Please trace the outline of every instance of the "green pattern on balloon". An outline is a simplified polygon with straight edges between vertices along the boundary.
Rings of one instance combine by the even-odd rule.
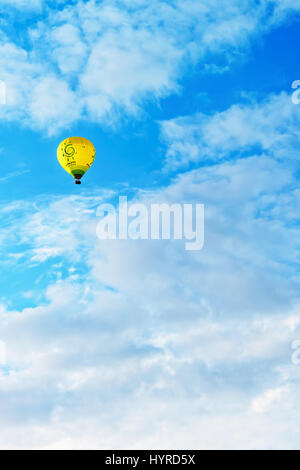
[[[75,150],[72,144],[68,144],[68,146],[67,144],[64,150],[64,154],[65,153],[67,157],[71,157],[75,154]]]

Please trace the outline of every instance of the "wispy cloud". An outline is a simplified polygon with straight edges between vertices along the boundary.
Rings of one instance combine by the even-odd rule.
[[[4,182],[11,179],[18,177],[30,172],[30,170],[26,169],[22,170],[20,170],[8,173],[8,174],[1,177],[0,178],[0,182]]]
[[[211,115],[207,115],[200,113],[191,116],[175,118],[161,123],[162,138],[167,147],[167,155],[166,166],[170,169],[176,169],[191,163],[217,161],[222,159],[250,155],[254,152],[261,153],[266,153],[277,158],[297,158],[299,147],[298,131],[300,119],[300,109],[292,103],[291,98],[286,92],[278,95],[271,95],[262,101],[243,105],[237,104],[222,112]]]

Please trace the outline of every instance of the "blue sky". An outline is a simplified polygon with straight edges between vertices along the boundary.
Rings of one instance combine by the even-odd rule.
[[[6,104],[0,105],[0,157],[3,163],[0,178],[0,243],[1,263],[0,292],[0,340],[7,350],[0,369],[0,448],[80,449],[95,448],[251,448],[264,449],[299,448],[299,368],[292,360],[292,342],[300,338],[299,259],[299,143],[300,105],[292,104],[292,82],[300,78],[299,26],[300,4],[294,0],[222,0],[84,1],[0,0],[0,78],[7,86]],[[113,202],[122,194],[137,202],[205,203],[205,246],[200,252],[187,252],[180,241],[122,240],[100,241],[96,235],[96,208],[103,202]],[[85,176],[82,185],[77,187],[56,161],[56,149],[61,139],[77,134],[92,140],[97,152],[94,166]]]

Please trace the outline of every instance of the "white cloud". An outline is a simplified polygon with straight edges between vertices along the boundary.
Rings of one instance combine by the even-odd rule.
[[[30,95],[29,108],[30,119],[34,121],[37,128],[42,129],[49,128],[49,133],[52,134],[63,127],[67,127],[78,119],[81,114],[82,104],[75,93],[70,89],[66,81],[52,76],[48,77],[43,77],[35,87]]]
[[[253,400],[252,407],[253,411],[257,413],[261,413],[265,412],[276,402],[283,399],[282,396],[289,391],[287,386],[282,386],[284,387],[280,387],[273,389],[268,390],[264,392],[262,396],[257,397]]]
[[[81,33],[79,28],[71,24],[66,23],[57,27],[53,27],[48,33],[48,40],[51,45],[52,43],[53,50],[53,54],[58,65],[62,73],[64,74],[80,72],[85,67],[85,63],[87,52],[87,46],[81,39]]]
[[[118,119],[123,113],[133,115],[141,113],[144,103],[149,100],[156,101],[180,89],[180,82],[189,66],[198,63],[206,70],[220,69],[213,59],[214,54],[221,54],[226,63],[222,67],[227,70],[231,63],[248,45],[250,39],[264,33],[284,20],[286,15],[298,8],[281,2],[279,9],[268,15],[269,1],[264,2],[258,7],[256,2],[249,0],[243,4],[237,0],[225,6],[221,0],[198,2],[179,0],[170,4],[157,0],[150,4],[143,0],[127,5],[111,0],[98,3],[92,0],[65,5],[57,10],[55,2],[49,2],[43,18],[33,16],[30,29],[23,31],[22,35],[30,45],[27,50],[16,44],[7,27],[1,40],[1,79],[7,83],[7,105],[0,110],[2,119],[15,119],[51,133],[84,117],[101,123]],[[63,112],[60,103],[62,94],[67,98],[68,112]]]
[[[290,96],[285,93],[278,95],[272,95],[267,97],[264,102],[245,104],[247,105],[236,104],[224,111],[210,116],[200,113],[186,117],[180,117],[167,121],[161,122],[162,137],[168,147],[166,164],[168,168],[176,168],[194,162],[214,160],[219,160],[225,157],[230,157],[235,151],[239,155],[244,152],[268,152],[271,156],[297,158],[299,151],[298,131],[300,118],[300,108],[292,103]]]
[[[86,99],[88,111],[96,120],[101,118],[103,114],[112,112],[114,106],[120,106],[132,113],[138,112],[139,101],[148,94],[155,98],[163,96],[176,88],[176,83],[172,77],[177,75],[176,69],[183,51],[177,51],[172,43],[162,32],[155,37],[148,30],[135,31],[131,28],[123,28],[122,37],[118,31],[105,34],[93,48],[86,67],[81,79],[81,86]]]

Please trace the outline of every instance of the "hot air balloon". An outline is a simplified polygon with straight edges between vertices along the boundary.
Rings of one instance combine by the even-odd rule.
[[[57,156],[58,160],[61,165],[68,173],[72,175],[75,180],[75,184],[81,184],[80,180],[90,167],[93,163],[95,158],[95,149],[92,143],[88,139],[81,137],[69,137],[61,142],[58,147],[57,152]]]

